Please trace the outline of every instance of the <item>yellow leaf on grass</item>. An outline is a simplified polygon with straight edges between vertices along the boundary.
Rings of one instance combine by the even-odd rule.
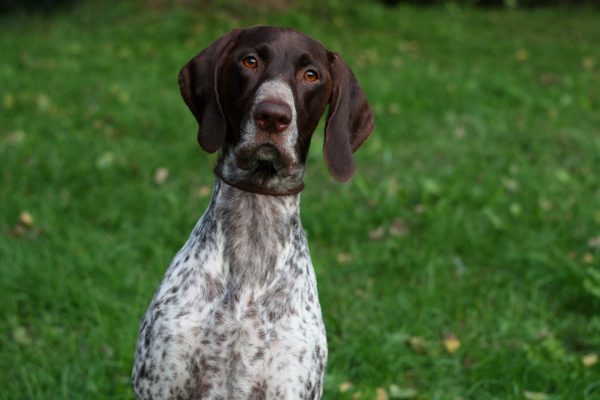
[[[549,399],[549,395],[543,392],[542,392],[523,391],[523,396],[528,400],[545,400]]]
[[[595,65],[594,59],[590,57],[585,57],[582,61],[582,67],[586,70],[592,70],[594,67],[594,63]]]
[[[97,168],[102,170],[107,169],[111,167],[115,164],[116,158],[115,154],[112,152],[108,151],[100,155],[96,160],[96,164]]]
[[[591,253],[587,253],[583,255],[582,259],[584,263],[588,264],[592,264],[594,261],[594,257]]]
[[[14,106],[15,102],[15,97],[10,93],[5,93],[3,99],[3,105],[5,109],[10,109]]]
[[[409,232],[409,229],[407,224],[403,219],[399,218],[395,218],[392,222],[392,223],[389,229],[389,234],[392,236],[398,237],[402,237],[406,236]]]
[[[593,237],[589,239],[588,240],[588,246],[592,248],[596,248],[600,249],[600,236],[596,236],[598,237]]]
[[[202,185],[204,186],[199,187],[196,192],[196,196],[200,198],[205,198],[209,196],[211,192],[211,188],[207,185]]]
[[[385,389],[380,387],[376,389],[376,395],[375,399],[378,400],[389,400],[389,397]]]
[[[27,227],[31,227],[33,225],[34,221],[33,217],[32,216],[29,212],[25,211],[24,211],[20,213],[19,219],[20,223]]]
[[[412,399],[417,397],[419,393],[415,389],[411,388],[403,388],[397,385],[393,384],[389,386],[389,397],[392,399]]]
[[[163,167],[159,167],[155,172],[154,177],[154,181],[157,185],[161,185],[165,183],[169,175],[169,170]]]
[[[425,341],[422,337],[416,336],[414,336],[409,338],[408,342],[410,346],[416,353],[423,354],[427,353],[427,345]]]
[[[457,336],[453,334],[449,334],[444,338],[443,342],[446,349],[448,353],[455,353],[461,345],[461,343]]]
[[[352,384],[351,382],[346,382],[348,381],[340,383],[339,387],[339,391],[342,393],[344,393],[351,389],[353,385]]]
[[[46,94],[42,93],[39,93],[36,97],[36,102],[37,106],[40,111],[46,111],[50,108],[51,104],[51,102],[49,98]]]
[[[348,263],[348,262],[352,261],[353,258],[351,254],[342,252],[337,254],[336,259],[338,263]]]
[[[582,364],[586,367],[590,367],[598,363],[598,355],[595,353],[590,353],[585,355],[581,358],[581,360]]]
[[[382,226],[381,226],[369,232],[368,237],[369,235],[369,239],[374,240],[379,240],[384,238],[385,236],[385,228]]]
[[[23,345],[28,345],[32,343],[32,340],[26,329],[22,327],[17,327],[13,332],[13,340],[17,343]]]
[[[520,49],[515,52],[515,57],[517,61],[525,61],[529,58],[529,54],[527,50],[523,49]]]

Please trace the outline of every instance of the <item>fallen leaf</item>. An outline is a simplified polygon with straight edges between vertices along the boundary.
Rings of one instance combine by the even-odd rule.
[[[419,53],[420,49],[418,43],[414,41],[401,41],[399,44],[399,48],[404,51],[408,53],[412,53],[415,54]]]
[[[389,397],[385,389],[380,387],[376,389],[376,395],[375,399],[378,400],[388,400],[389,398]]]
[[[518,190],[519,188],[519,182],[511,178],[503,177],[501,179],[501,183],[504,188],[508,191],[510,192],[514,192]]]
[[[520,49],[515,52],[515,59],[518,61],[525,61],[529,58],[529,54],[527,50],[523,49]]]
[[[10,93],[5,93],[3,97],[3,104],[4,108],[9,109],[10,109],[14,106],[15,102],[15,100],[14,96]]]
[[[28,333],[26,329],[22,327],[18,327],[16,328],[15,328],[12,334],[13,338],[13,340],[19,344],[24,345],[30,345],[32,342],[32,340]]]
[[[342,393],[344,393],[350,390],[352,387],[353,386],[351,382],[346,382],[348,381],[340,383],[339,387],[339,391]]]
[[[392,222],[392,223],[389,229],[389,234],[392,236],[399,237],[403,237],[407,235],[409,231],[408,225],[407,224],[403,219],[399,218],[395,218]]]
[[[403,66],[404,62],[402,58],[400,57],[393,57],[391,61],[392,66],[396,68]]]
[[[393,384],[389,386],[389,397],[392,399],[410,399],[414,398],[418,396],[418,392],[415,389],[411,388],[402,388],[397,385]]]
[[[592,248],[596,248],[596,249],[600,248],[600,236],[596,236],[598,237],[593,237],[589,239],[588,240],[588,246]]]
[[[6,136],[5,141],[8,144],[18,144],[22,143],[25,139],[26,135],[24,131],[20,130],[16,130],[16,131],[11,132]]]
[[[393,196],[397,194],[400,189],[401,186],[397,179],[396,180],[393,176],[387,183],[387,192],[388,194]]]
[[[389,114],[394,115],[395,115],[399,114],[400,110],[400,105],[397,103],[393,103],[388,106],[388,110]]]
[[[414,336],[409,338],[408,342],[413,351],[420,354],[426,354],[428,350],[427,345],[425,341],[422,337],[418,336]]]
[[[25,211],[22,211],[20,214],[19,218],[19,222],[26,227],[30,227],[33,225],[34,221],[34,220],[32,216],[29,212]]]
[[[582,67],[587,70],[592,70],[594,67],[594,63],[595,65],[594,59],[591,57],[585,57],[582,61]]]
[[[443,343],[448,353],[452,354],[456,352],[461,345],[460,341],[456,335],[451,333],[451,334],[446,335],[443,341]]]
[[[352,261],[353,258],[351,254],[342,252],[337,254],[336,259],[338,263],[347,263],[351,261]]]
[[[542,392],[523,391],[523,396],[528,400],[545,400],[549,399],[549,395],[543,392]]]
[[[588,264],[592,264],[594,261],[594,257],[591,253],[587,253],[583,255],[582,259],[584,263]]]
[[[196,190],[196,195],[200,198],[205,198],[209,196],[211,191],[210,187],[206,185],[202,185],[204,186],[199,187],[197,191]]]
[[[42,93],[39,93],[36,97],[36,102],[37,106],[40,111],[47,111],[51,106],[51,102],[49,98],[46,94]]]
[[[545,85],[548,86],[560,83],[560,76],[552,73],[545,73],[540,76],[540,82]]]
[[[595,353],[590,353],[583,356],[582,356],[581,360],[582,364],[586,367],[590,367],[598,363],[598,355]]]
[[[169,170],[163,167],[159,167],[155,172],[154,177],[154,181],[157,185],[161,185],[165,183],[169,175]]]
[[[382,114],[384,111],[384,105],[379,103],[375,103],[372,108],[375,114]]]
[[[96,161],[96,165],[98,169],[106,169],[112,166],[115,162],[116,158],[114,153],[109,151],[102,154],[98,157]]]
[[[378,240],[382,239],[385,235],[385,228],[382,226],[370,231],[368,235],[370,240]]]
[[[466,134],[466,130],[464,126],[461,125],[454,128],[453,134],[455,139],[460,139],[464,138]]]
[[[545,198],[541,198],[539,201],[539,207],[544,211],[550,211],[553,207],[552,202]]]

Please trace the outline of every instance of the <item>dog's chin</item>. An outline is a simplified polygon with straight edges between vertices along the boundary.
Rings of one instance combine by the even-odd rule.
[[[259,145],[252,149],[247,149],[236,157],[238,167],[246,171],[264,178],[276,176],[283,177],[290,176],[293,168],[292,164],[288,161],[289,157],[285,157],[274,145],[269,143]]]

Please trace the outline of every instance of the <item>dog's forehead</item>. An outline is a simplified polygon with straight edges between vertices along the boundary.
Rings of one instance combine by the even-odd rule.
[[[259,48],[262,46],[268,46],[279,51],[277,52],[282,55],[292,56],[295,54],[308,54],[320,61],[327,61],[327,51],[321,43],[314,39],[300,32],[287,28],[267,26],[259,26],[242,30],[237,43],[237,47],[242,49],[247,48]]]

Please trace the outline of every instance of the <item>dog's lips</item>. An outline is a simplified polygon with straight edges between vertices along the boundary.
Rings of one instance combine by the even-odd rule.
[[[270,169],[278,175],[283,176],[290,176],[293,168],[292,159],[279,149],[276,144],[270,142],[266,142],[250,146],[237,152],[236,157],[237,164],[240,168],[245,170],[260,169]]]
[[[279,157],[279,152],[274,145],[270,144],[262,144],[255,149],[254,153],[254,157],[259,161],[276,161]]]

